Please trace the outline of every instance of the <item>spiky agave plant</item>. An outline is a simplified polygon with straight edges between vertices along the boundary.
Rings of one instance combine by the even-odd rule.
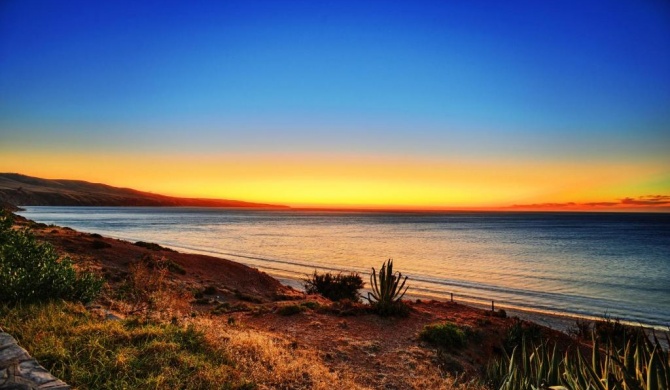
[[[591,359],[584,357],[579,349],[569,351],[560,359],[555,347],[550,349],[545,342],[529,351],[525,342],[510,355],[506,355],[489,366],[487,374],[490,383],[500,390],[536,390],[540,389],[577,390],[670,390],[670,355],[663,347],[655,335],[651,338],[643,332],[638,332],[635,338],[630,339],[623,349],[616,347],[611,339],[606,341],[606,346],[602,349],[598,339],[594,334]],[[665,340],[670,344],[670,339]]]
[[[378,274],[373,266],[370,278],[370,283],[372,291],[368,293],[368,301],[377,308],[380,313],[384,314],[393,306],[399,305],[400,301],[405,294],[408,288],[406,285],[407,276],[403,277],[400,272],[393,272],[393,262],[391,258],[388,261],[384,262]]]

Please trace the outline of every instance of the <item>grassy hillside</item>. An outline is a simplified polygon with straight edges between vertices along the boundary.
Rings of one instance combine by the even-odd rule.
[[[235,200],[190,198],[184,198],[172,197],[139,191],[132,189],[115,187],[103,184],[76,180],[46,179],[27,176],[15,173],[0,173],[0,203],[7,203],[19,206],[136,206],[181,206],[204,207],[257,207],[286,208],[286,206],[253,203]]]

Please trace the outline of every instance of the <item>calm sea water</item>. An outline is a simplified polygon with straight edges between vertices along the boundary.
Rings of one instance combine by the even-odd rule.
[[[21,215],[39,222],[50,223],[124,239],[154,242],[184,251],[202,253],[232,259],[258,268],[283,279],[298,281],[314,271],[352,271],[369,274],[371,267],[379,267],[387,258],[393,258],[395,267],[410,277],[410,293],[414,296],[446,298],[453,292],[455,300],[484,303],[495,300],[497,306],[578,316],[599,317],[606,315],[635,323],[667,329],[670,322],[670,214],[536,213],[444,213],[436,214],[279,211],[228,209],[177,208],[35,207],[27,207]]]

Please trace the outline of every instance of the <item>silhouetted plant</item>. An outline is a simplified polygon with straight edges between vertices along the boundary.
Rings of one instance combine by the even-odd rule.
[[[364,287],[364,283],[360,275],[356,273],[352,273],[347,275],[327,273],[319,274],[315,271],[312,276],[306,279],[304,284],[306,292],[310,294],[319,294],[333,301],[338,301],[346,299],[353,301],[358,301],[360,297],[359,290]]]
[[[72,260],[67,257],[62,258],[51,244],[38,241],[29,230],[12,230],[12,216],[3,213],[0,217],[0,296],[3,302],[14,304],[20,302],[28,303],[58,299],[86,302],[92,301],[98,294],[104,281],[91,273],[85,272],[78,273],[74,268]]]
[[[516,318],[512,325],[510,325],[507,329],[505,337],[503,341],[503,345],[506,351],[510,353],[516,348],[520,346],[525,341],[535,343],[541,340],[542,335],[540,326],[534,323],[521,321],[520,319]]]
[[[619,319],[613,319],[607,315],[601,320],[599,320],[594,323],[593,330],[599,341],[603,343],[610,342],[619,348],[624,348],[627,342],[632,339],[636,339],[642,331],[638,328],[622,324]]]
[[[587,340],[591,338],[593,322],[588,320],[576,319],[574,326],[568,329],[568,333],[578,340]]]
[[[403,277],[400,272],[393,273],[393,262],[390,258],[387,262],[384,262],[378,275],[373,266],[372,273],[370,277],[371,290],[368,294],[367,299],[379,315],[405,315],[409,312],[407,306],[403,304],[401,300],[407,290],[406,282],[409,277]]]

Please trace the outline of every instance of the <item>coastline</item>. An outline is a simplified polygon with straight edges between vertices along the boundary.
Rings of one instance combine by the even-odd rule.
[[[249,373],[266,370],[261,383],[270,384],[266,388],[282,387],[274,382],[278,371],[293,370],[293,357],[297,352],[301,357],[298,376],[291,375],[290,381],[305,381],[307,367],[316,367],[320,378],[331,374],[355,384],[346,388],[436,388],[462,389],[453,385],[463,379],[474,385],[471,389],[484,390],[483,375],[490,362],[503,356],[503,350],[519,344],[521,335],[531,335],[534,339],[553,343],[561,354],[574,347],[588,352],[590,339],[572,337],[556,329],[569,326],[571,320],[560,316],[545,316],[527,312],[499,311],[492,312],[489,308],[442,300],[406,299],[408,314],[397,317],[382,317],[365,303],[333,302],[319,295],[309,295],[288,286],[298,281],[282,281],[254,268],[219,257],[183,253],[149,242],[132,242],[74,230],[67,227],[41,224],[18,216],[14,225],[31,228],[37,239],[51,243],[58,252],[71,258],[77,267],[95,272],[106,280],[105,294],[89,307],[77,309],[88,311],[104,321],[134,320],[135,310],[117,299],[116,291],[133,278],[134,267],[151,259],[158,259],[174,266],[167,274],[171,291],[186,293],[175,301],[183,315],[167,314],[162,321],[197,327],[214,343],[240,343],[250,349],[249,340],[263,340],[261,364],[276,358],[276,353],[287,357],[271,369],[254,366]],[[421,335],[429,326],[449,325],[460,329],[467,341],[463,347],[445,349],[425,341]],[[287,388],[313,388],[309,386],[283,386]]]
[[[598,321],[606,318],[606,311],[601,315],[583,315],[571,313],[565,313],[558,311],[552,311],[508,305],[503,302],[495,301],[495,309],[504,309],[510,316],[514,316],[543,325],[567,334],[574,326],[576,320]],[[166,247],[173,249],[185,254],[196,254],[241,264],[258,269],[278,280],[284,285],[299,291],[304,291],[302,280],[310,274],[305,274],[300,277],[294,272],[276,268],[264,266],[253,262],[245,262],[244,259],[232,258],[210,251],[171,245],[170,243],[157,240],[155,242]],[[490,310],[490,298],[482,297],[460,297],[454,294],[454,301],[461,304],[484,310]],[[448,302],[451,298],[447,295],[414,292],[410,291],[407,295],[407,299]],[[657,326],[648,326],[632,321],[620,320],[624,324],[667,333],[667,327],[661,325]],[[106,234],[107,237],[123,240],[130,240],[127,235],[116,236],[112,234]],[[329,270],[315,267],[319,272],[329,272]],[[616,316],[611,320],[619,320]]]

